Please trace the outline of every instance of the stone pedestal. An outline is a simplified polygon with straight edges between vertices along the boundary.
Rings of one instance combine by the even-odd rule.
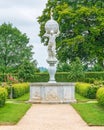
[[[57,61],[56,59],[54,60],[47,60],[47,62],[49,65],[48,71],[49,73],[49,81],[47,82],[52,83],[56,83],[55,79],[56,67],[55,65]]]
[[[29,102],[34,103],[69,103],[77,101],[75,99],[75,84],[73,83],[31,83],[30,86],[30,98]]]

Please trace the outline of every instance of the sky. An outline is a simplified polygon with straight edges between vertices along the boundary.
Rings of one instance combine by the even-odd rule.
[[[43,10],[45,7],[47,0],[0,0],[0,25],[4,23],[12,23],[14,27],[17,27],[22,33],[26,33],[30,40],[29,44],[32,45],[33,45],[33,52],[35,52],[33,58],[37,60],[38,64],[38,68],[40,65],[40,67],[42,66],[47,68],[48,66],[47,61],[46,63],[47,53],[47,47],[42,45],[39,36],[38,37],[39,32],[39,25],[37,21],[37,17],[41,15]]]

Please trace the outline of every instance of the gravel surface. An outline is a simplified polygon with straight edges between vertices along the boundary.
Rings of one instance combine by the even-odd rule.
[[[104,130],[104,127],[89,127],[81,118],[77,113],[72,107],[71,105],[67,104],[33,104],[32,106],[25,115],[16,125],[12,126],[0,126],[0,130]]]

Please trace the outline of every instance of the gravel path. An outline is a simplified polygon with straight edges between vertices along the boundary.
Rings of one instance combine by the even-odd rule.
[[[87,126],[87,125],[81,118],[77,113],[72,107],[71,105],[65,104],[33,104],[32,106],[22,119],[20,121],[17,125],[13,126],[0,126],[0,130],[104,130],[104,127],[91,127]]]

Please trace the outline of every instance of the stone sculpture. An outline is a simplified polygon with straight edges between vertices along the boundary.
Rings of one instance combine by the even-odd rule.
[[[56,40],[55,42],[56,38],[57,36],[58,38],[60,31],[59,30],[59,26],[57,22],[53,19],[52,14],[53,16],[52,9],[51,11],[51,19],[50,20],[46,22],[45,26],[46,34],[45,32],[44,36],[49,38],[48,45],[48,55],[47,62],[49,65],[49,69],[48,70],[50,77],[50,81],[48,82],[56,82],[54,77],[55,77],[56,68],[55,65],[57,61],[56,56]]]

